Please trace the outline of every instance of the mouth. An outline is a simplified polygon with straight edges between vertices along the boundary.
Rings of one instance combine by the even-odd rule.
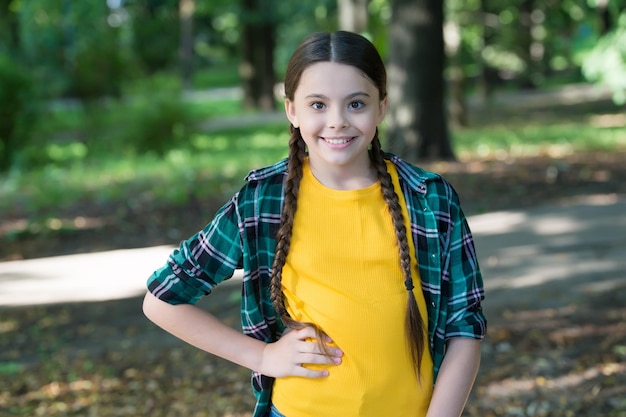
[[[356,138],[354,137],[322,137],[321,139],[331,145],[341,145],[346,144],[354,140]]]

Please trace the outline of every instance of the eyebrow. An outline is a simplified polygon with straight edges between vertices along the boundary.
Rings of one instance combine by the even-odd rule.
[[[344,99],[351,99],[355,97],[362,96],[370,97],[371,96],[367,93],[363,91],[357,91],[359,92],[352,93],[345,97]],[[313,93],[315,94],[310,94],[305,97],[305,99],[317,98],[324,99],[328,99],[328,97],[322,94],[317,94]]]

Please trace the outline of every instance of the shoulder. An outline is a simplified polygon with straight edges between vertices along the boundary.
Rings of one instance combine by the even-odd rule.
[[[250,171],[245,178],[246,182],[237,194],[237,202],[241,211],[246,207],[262,207],[268,210],[277,210],[281,205],[284,189],[284,181],[287,171],[287,159],[283,159],[275,164]],[[264,205],[267,202],[271,203],[269,208]]]
[[[413,188],[418,189],[431,186],[437,183],[448,183],[441,175],[434,172],[428,171],[412,164],[391,153],[387,153],[386,158],[395,166],[400,178]]]
[[[414,196],[426,198],[432,202],[436,201],[438,206],[442,207],[450,205],[458,206],[458,196],[452,185],[440,174],[423,169],[408,162],[395,155],[389,153],[385,156],[393,163],[397,170],[400,181],[404,183]]]
[[[245,178],[248,183],[255,182],[267,180],[278,176],[282,181],[282,177],[287,173],[287,165],[289,159],[285,158],[271,165],[250,171]]]

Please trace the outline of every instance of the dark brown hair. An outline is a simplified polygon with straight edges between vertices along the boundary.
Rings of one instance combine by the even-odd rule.
[[[288,64],[285,77],[285,97],[292,101],[303,71],[313,64],[320,62],[332,62],[350,65],[358,69],[372,81],[379,91],[379,100],[386,98],[386,73],[383,61],[373,44],[363,37],[354,33],[340,31],[331,33],[316,33],[308,37],[297,47]],[[294,217],[297,207],[297,199],[302,173],[302,167],[306,152],[306,147],[299,130],[291,124],[290,131],[288,166],[280,228],[277,233],[277,245],[273,264],[270,290],[274,307],[285,325],[291,328],[315,327],[318,343],[326,353],[322,330],[310,323],[303,323],[293,320],[286,311],[281,283],[282,279],[282,271],[289,251]],[[381,186],[383,197],[389,208],[394,227],[400,255],[400,262],[408,295],[406,321],[406,332],[413,361],[418,375],[425,343],[425,325],[418,308],[413,292],[413,282],[411,272],[411,260],[408,240],[401,207],[386,165],[377,130],[371,145],[370,158],[376,169]]]

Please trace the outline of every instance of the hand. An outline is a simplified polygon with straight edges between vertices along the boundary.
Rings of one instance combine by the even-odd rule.
[[[328,370],[315,370],[306,368],[302,365],[309,364],[318,364],[337,365],[341,363],[341,357],[343,353],[340,349],[332,346],[328,346],[328,355],[324,354],[315,341],[309,341],[315,337],[315,331],[312,327],[308,326],[301,329],[288,331],[276,342],[267,344],[263,352],[262,362],[260,372],[265,375],[273,377],[278,377],[297,376],[309,378],[319,378],[328,376]],[[325,343],[333,342],[327,337]]]

